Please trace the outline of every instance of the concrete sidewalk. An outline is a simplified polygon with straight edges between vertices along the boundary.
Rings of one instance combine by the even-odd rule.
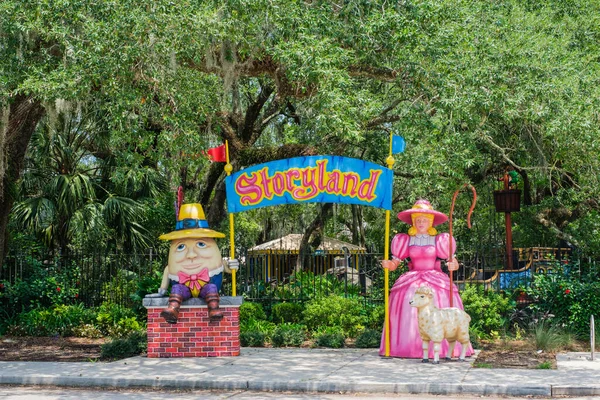
[[[403,393],[532,396],[577,396],[600,395],[600,360],[590,361],[590,353],[570,353],[558,355],[558,370],[491,369],[473,368],[474,356],[467,362],[442,362],[438,365],[426,364],[414,359],[386,359],[379,356],[376,349],[275,349],[243,348],[240,357],[214,358],[150,359],[143,357],[136,357],[109,363],[0,362],[0,384],[108,387],[140,387],[167,388],[313,392]]]

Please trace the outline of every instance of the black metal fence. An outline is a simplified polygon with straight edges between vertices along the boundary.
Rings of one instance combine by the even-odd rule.
[[[247,300],[268,303],[285,301],[304,302],[311,299],[332,294],[360,298],[369,303],[379,303],[383,302],[384,273],[379,263],[383,256],[379,253],[322,253],[312,254],[298,271],[296,267],[297,252],[253,255],[245,252],[240,257],[241,265],[237,275],[237,295],[243,295]],[[104,302],[131,305],[133,296],[138,290],[158,285],[166,262],[167,254],[149,250],[144,253],[134,254],[112,253],[51,255],[38,253],[22,254],[8,254],[0,271],[0,280],[9,285],[27,281],[45,290],[53,290],[52,284],[62,291],[71,293],[78,301],[90,306],[97,306]],[[487,289],[501,291],[529,285],[535,274],[550,272],[562,264],[574,268],[588,268],[596,263],[590,259],[584,263],[568,249],[538,247],[526,249],[515,249],[514,270],[504,270],[505,260],[501,249],[466,252],[460,255],[460,268],[454,275],[455,282],[461,287],[470,284],[482,285]],[[389,274],[389,284],[393,285],[398,276],[407,270],[405,266]],[[231,275],[225,274],[223,294],[231,294]]]
[[[149,250],[145,253],[86,253],[48,254],[36,252],[8,254],[0,270],[0,280],[5,282],[3,289],[6,293],[7,285],[21,284],[22,290],[36,291],[40,292],[53,291],[63,293],[64,297],[72,297],[73,302],[81,302],[88,306],[98,306],[104,302],[108,302],[125,305],[131,305],[133,301],[132,296],[138,289],[138,283],[143,279],[148,279],[164,269],[165,254],[157,253],[153,250]]]

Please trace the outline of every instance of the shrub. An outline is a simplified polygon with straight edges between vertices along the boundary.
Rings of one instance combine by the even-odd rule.
[[[274,300],[282,301],[293,299],[314,299],[317,294],[332,295],[341,295],[348,294],[357,297],[361,290],[360,286],[354,284],[348,283],[332,274],[316,274],[310,271],[299,271],[290,276],[289,283],[277,286],[271,294]],[[264,283],[260,282],[260,288],[254,289],[260,291],[266,291]]]
[[[94,311],[86,308],[81,304],[68,306],[66,305],[59,305],[49,308],[44,309],[40,308],[23,313],[18,316],[18,328],[10,330],[14,334],[22,334],[32,336],[51,336],[55,335],[68,336],[73,335],[74,330],[80,326],[92,323],[96,316]]]
[[[117,337],[123,337],[142,329],[142,327],[136,319],[135,314],[132,310],[117,304],[104,303],[98,308],[97,323],[98,329],[105,335]]]
[[[133,298],[135,297],[138,287],[138,276],[135,272],[124,269],[119,269],[109,282],[103,284],[100,295],[103,302],[112,303],[124,304],[128,307],[133,307]]]
[[[347,337],[355,337],[364,327],[366,319],[362,312],[362,307],[360,303],[357,299],[345,298],[338,296],[330,296],[319,299],[308,302],[303,313],[304,317],[304,322],[311,331],[317,330],[319,326],[334,327],[341,327],[343,334]]]
[[[586,276],[580,277],[575,268],[567,266],[568,270],[558,266],[555,273],[535,274],[534,283],[528,290],[528,294],[533,298],[534,302],[530,307],[534,314],[553,314],[555,324],[563,324],[565,329],[574,332],[581,338],[589,338],[590,326],[590,315],[600,315],[600,298],[597,294],[600,290],[600,281],[593,276]]]
[[[240,340],[241,346],[246,347],[264,347],[266,336],[264,333],[257,331],[250,331],[248,332],[240,333]]]
[[[266,320],[266,315],[261,304],[257,303],[247,302],[243,302],[239,308],[239,319],[241,324],[250,320]]]
[[[251,319],[240,324],[240,333],[253,332],[259,332],[265,335],[267,339],[271,337],[276,328],[276,324],[269,321]]]
[[[474,349],[480,348],[480,344],[482,339],[486,336],[487,336],[484,332],[483,333],[479,327],[471,326],[470,327],[469,331],[470,341]]]
[[[385,308],[383,304],[376,304],[378,305],[371,304],[367,304],[363,310],[363,312],[366,317],[366,328],[376,330],[381,330],[384,324],[385,316]]]
[[[551,351],[560,347],[564,344],[566,344],[566,338],[564,338],[560,330],[553,326],[548,322],[544,320],[540,320],[534,327],[532,334],[532,338],[537,349],[547,351]]]
[[[139,332],[134,332],[124,338],[117,338],[101,346],[101,358],[113,360],[136,356],[145,352],[147,348],[147,339],[146,332],[138,331]]]
[[[305,334],[306,326],[299,324],[284,323],[276,327],[271,339],[274,347],[285,347],[289,346],[294,347],[299,347],[304,341],[306,336]]]
[[[91,324],[85,324],[76,327],[72,329],[72,333],[74,337],[91,338],[99,338],[103,337],[102,332],[95,326]]]
[[[317,337],[316,342],[317,346],[331,348],[340,348],[344,347],[345,343],[345,339],[343,335],[338,333],[339,334],[324,334]]]
[[[465,311],[471,316],[471,328],[475,330],[480,334],[482,339],[490,338],[498,335],[498,333],[506,323],[509,315],[513,309],[509,299],[493,291],[487,291],[476,285],[467,285],[461,294]]]
[[[0,293],[0,299],[4,299],[13,312],[21,312],[39,308],[47,308],[55,305],[72,304],[78,299],[80,274],[78,267],[73,265],[62,266],[56,265],[57,261],[48,260],[49,264],[45,265],[34,259],[28,258],[29,265],[23,268],[26,272],[23,279],[19,278],[12,284],[6,280],[1,282],[3,289]]]
[[[357,337],[355,343],[355,347],[360,348],[379,348],[380,346],[382,335],[382,330],[366,329]]]
[[[118,320],[115,324],[106,326],[108,336],[113,337],[120,338],[125,337],[129,335],[134,332],[142,330],[143,326],[139,323],[135,317],[128,317]]]
[[[339,348],[344,347],[345,343],[345,338],[340,327],[326,327],[322,329],[312,336],[315,338],[315,345],[322,347],[335,348]]]
[[[271,318],[273,322],[278,323],[300,323],[302,320],[302,313],[304,308],[301,304],[295,303],[278,303],[273,306],[271,310]]]
[[[158,262],[153,262],[153,272],[147,275],[144,275],[137,280],[137,290],[130,296],[133,303],[133,309],[139,319],[145,320],[147,317],[147,311],[143,304],[144,297],[148,294],[157,293],[162,281],[163,273],[162,268],[157,268]]]

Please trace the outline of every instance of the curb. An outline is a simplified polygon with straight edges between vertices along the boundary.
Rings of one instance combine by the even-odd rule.
[[[568,396],[572,397],[577,396],[596,396],[600,395],[600,385],[586,386],[557,385],[552,387],[552,397],[564,396]]]
[[[381,393],[442,395],[455,394],[485,395],[538,396],[591,395],[600,394],[600,386],[581,387],[569,386],[533,385],[500,385],[478,384],[422,383],[350,383],[307,381],[228,381],[145,378],[57,377],[0,376],[0,385],[7,385],[89,387],[131,388],[138,387],[214,390],[239,390],[291,392]]]

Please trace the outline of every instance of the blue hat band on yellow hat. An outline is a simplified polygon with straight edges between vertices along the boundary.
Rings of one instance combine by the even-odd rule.
[[[176,222],[176,225],[175,230],[191,229],[202,228],[209,228],[208,222],[207,221],[202,219],[197,219],[187,218]]]

